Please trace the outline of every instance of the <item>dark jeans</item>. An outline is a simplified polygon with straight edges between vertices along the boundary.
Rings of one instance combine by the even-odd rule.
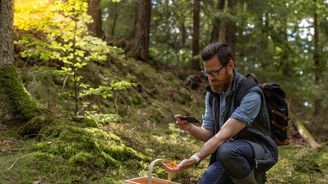
[[[233,184],[231,177],[238,179],[246,178],[254,167],[254,157],[253,150],[250,144],[245,141],[239,140],[235,140],[233,141],[229,141],[224,143],[220,146],[216,152],[216,159],[218,160],[211,164],[200,179],[198,184]]]

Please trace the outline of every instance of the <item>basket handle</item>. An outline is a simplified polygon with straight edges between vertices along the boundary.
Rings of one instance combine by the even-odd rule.
[[[148,168],[148,175],[147,184],[151,184],[152,182],[152,174],[154,165],[159,161],[164,161],[167,159],[156,159],[152,161]],[[171,181],[173,174],[172,172],[167,171],[168,173],[168,178],[167,180]]]

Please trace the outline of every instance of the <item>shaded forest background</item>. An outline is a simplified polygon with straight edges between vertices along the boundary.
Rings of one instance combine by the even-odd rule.
[[[238,69],[244,74],[252,72],[259,76],[261,82],[274,81],[279,83],[286,89],[291,110],[307,123],[309,127],[320,131],[325,126],[327,105],[327,43],[328,30],[327,9],[327,1],[318,1],[314,0],[304,1],[286,1],[282,0],[276,1],[240,1],[232,0],[176,1],[165,0],[161,1],[146,1],[148,5],[131,1],[123,1],[119,3],[112,2],[100,4],[100,10],[105,21],[95,21],[101,23],[103,28],[101,36],[111,44],[120,46],[128,52],[134,49],[129,42],[136,42],[138,48],[138,42],[143,42],[143,49],[148,49],[148,56],[144,55],[142,51],[136,52],[137,57],[156,67],[170,67],[183,70],[187,69],[191,70],[186,72],[191,82],[197,82],[199,76],[197,72],[201,67],[199,56],[200,49],[204,47],[209,43],[217,41],[229,43],[233,49],[237,59]],[[144,42],[140,39],[139,34],[147,35],[145,40],[150,40]],[[148,18],[140,19],[141,13]],[[146,28],[143,34],[139,27]],[[151,2],[152,9],[147,8]],[[130,11],[129,15],[122,12]],[[102,31],[93,30],[94,33]]]
[[[194,83],[199,83],[201,64],[199,57],[200,49],[204,47],[209,43],[217,41],[229,43],[234,50],[239,70],[245,74],[251,72],[257,74],[262,82],[273,81],[280,83],[286,90],[288,94],[288,99],[292,110],[303,118],[313,120],[308,122],[310,127],[324,126],[324,115],[327,109],[327,43],[328,28],[327,11],[327,1],[322,0],[296,1],[238,1],[234,0],[174,1],[167,0],[159,1],[136,1],[130,0],[112,1],[91,0],[79,7],[79,1],[67,1],[67,4],[75,3],[76,9],[67,10],[74,15],[66,15],[67,21],[71,20],[77,24],[87,24],[91,34],[87,33],[88,30],[80,30],[84,25],[77,25],[76,30],[72,26],[70,30],[59,30],[57,34],[54,29],[66,26],[64,22],[52,22],[51,7],[44,9],[48,1],[37,3],[33,1],[16,2],[16,10],[15,23],[17,40],[16,51],[23,51],[20,61],[35,64],[50,65],[61,69],[67,63],[56,54],[51,53],[52,50],[60,49],[61,43],[55,36],[59,36],[70,44],[70,40],[65,40],[73,36],[85,38],[89,34],[88,44],[94,44],[90,37],[96,36],[112,46],[111,51],[118,47],[127,55],[143,61],[158,69],[164,68],[182,72],[178,75],[184,76]],[[46,31],[45,35],[29,40],[30,33],[37,33]],[[39,58],[46,61],[42,63],[38,63]],[[97,60],[104,59],[99,57],[92,59]],[[77,43],[81,38],[76,38]],[[197,85],[192,87],[197,90]],[[78,60],[82,56],[76,56]],[[56,34],[51,36],[46,34]],[[58,6],[54,8],[62,8]]]
[[[43,115],[28,118],[21,122],[8,119],[1,110],[0,143],[1,147],[0,158],[1,163],[0,183],[48,183],[122,183],[124,179],[146,175],[148,163],[152,160],[160,157],[177,160],[191,155],[201,144],[174,126],[172,116],[176,113],[191,114],[200,119],[203,109],[203,96],[207,82],[201,74],[202,64],[199,55],[201,49],[210,43],[218,41],[230,44],[235,54],[238,69],[242,74],[255,73],[262,82],[274,82],[280,84],[286,92],[292,120],[291,125],[293,141],[292,145],[280,148],[281,156],[280,162],[268,174],[268,183],[326,183],[328,179],[327,131],[328,89],[328,59],[328,0],[268,0],[264,1],[258,0],[178,0],[68,0],[62,1],[42,0],[15,0],[14,9],[14,64],[25,87],[38,105],[47,110]],[[176,176],[174,180],[183,183],[195,183],[208,163],[202,162],[198,169],[187,171]],[[166,178],[166,173],[162,168],[158,168],[153,172],[156,176]],[[2,8],[10,1],[1,1]]]
[[[167,67],[188,69],[198,71],[201,66],[198,55],[201,49],[209,43],[217,41],[230,43],[236,55],[239,70],[243,73],[252,72],[256,73],[264,81],[278,81],[285,87],[289,95],[290,104],[294,112],[301,112],[306,116],[313,117],[319,115],[314,124],[324,124],[320,116],[327,111],[327,87],[326,83],[327,77],[327,43],[327,1],[255,1],[218,0],[190,1],[176,1],[165,0],[161,1],[124,1],[117,2],[109,1],[91,1],[88,11],[95,21],[90,27],[93,33],[113,45],[121,47],[127,52],[148,63],[155,67]]]

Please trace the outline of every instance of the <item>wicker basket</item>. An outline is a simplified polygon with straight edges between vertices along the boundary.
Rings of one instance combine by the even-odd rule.
[[[124,181],[124,184],[178,184],[180,183],[172,182],[171,180],[173,173],[168,172],[168,178],[167,180],[161,179],[154,177],[152,177],[153,166],[154,166],[156,162],[160,161],[164,161],[164,159],[157,159],[153,161],[152,161],[148,168],[148,176],[146,177],[140,177],[127,180]]]

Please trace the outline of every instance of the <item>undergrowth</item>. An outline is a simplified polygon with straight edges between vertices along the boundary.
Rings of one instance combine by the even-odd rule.
[[[42,104],[51,110],[52,115],[38,116],[28,122],[24,127],[8,128],[0,126],[0,183],[114,183],[122,183],[126,179],[147,175],[148,166],[151,161],[157,158],[161,158],[178,161],[190,156],[200,148],[202,143],[196,141],[188,134],[175,127],[173,115],[178,113],[195,116],[200,120],[203,109],[203,95],[185,86],[182,81],[169,72],[154,69],[150,65],[125,58],[112,58],[112,60],[102,64],[90,63],[82,70],[85,82],[95,86],[108,84],[112,80],[126,80],[137,84],[136,86],[127,90],[117,91],[112,98],[104,98],[93,96],[84,97],[81,101],[80,116],[72,116],[73,108],[72,96],[68,92],[68,88],[73,87],[69,84],[63,85],[64,78],[53,73],[54,68],[33,66],[20,69],[22,78],[28,91]],[[328,145],[323,143],[321,148],[312,149],[299,145],[292,145],[280,148],[280,161],[268,173],[268,183],[327,183],[328,163]],[[192,168],[174,176],[172,180],[185,184],[196,183],[208,164],[207,160],[201,162],[196,168]],[[166,178],[167,174],[160,164],[155,167],[153,175],[160,178]]]

